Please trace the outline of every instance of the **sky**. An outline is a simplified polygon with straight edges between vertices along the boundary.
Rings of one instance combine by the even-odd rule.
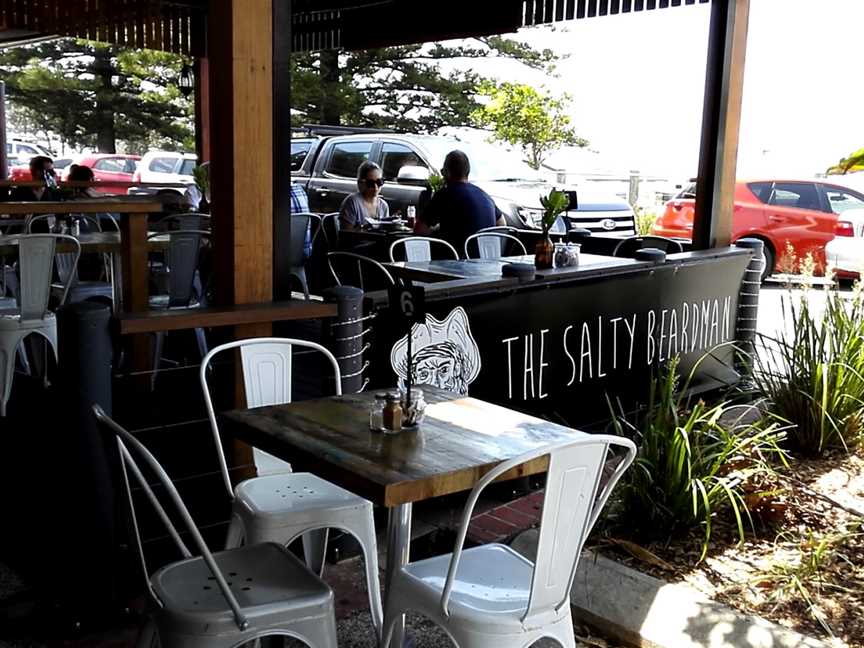
[[[637,169],[644,173],[676,178],[695,177],[698,159],[710,6],[698,5],[560,23],[554,30],[535,28],[521,30],[517,36],[537,47],[548,47],[567,58],[558,65],[558,78],[550,78],[511,63],[489,62],[485,72],[567,93],[573,96],[572,118],[580,134],[591,142],[592,156],[560,154],[551,160],[561,166],[588,163],[616,172]],[[864,0],[751,0],[738,164],[738,177],[764,175],[813,176],[864,144],[864,84],[860,80],[861,30],[864,23]]]

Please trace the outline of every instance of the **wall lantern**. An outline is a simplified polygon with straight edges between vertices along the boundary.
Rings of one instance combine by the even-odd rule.
[[[188,98],[194,89],[194,83],[195,83],[193,70],[192,66],[188,64],[184,64],[180,73],[178,86],[180,91],[183,96]]]

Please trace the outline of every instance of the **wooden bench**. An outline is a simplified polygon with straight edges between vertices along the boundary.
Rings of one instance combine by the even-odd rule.
[[[127,335],[200,328],[243,325],[295,320],[317,319],[337,316],[337,304],[298,300],[296,301],[270,302],[219,307],[152,310],[142,312],[120,313],[115,317],[120,335]]]

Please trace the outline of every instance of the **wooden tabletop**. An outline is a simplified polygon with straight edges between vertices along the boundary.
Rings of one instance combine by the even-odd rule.
[[[534,255],[526,255],[490,259],[438,260],[419,262],[398,262],[385,264],[394,276],[420,281],[442,281],[456,279],[483,278],[500,278],[503,265],[514,263],[534,264]],[[630,259],[599,255],[580,253],[578,266],[565,268],[541,270],[536,270],[536,278],[542,278],[570,274],[577,274],[581,271],[638,266],[648,264]]]
[[[220,416],[222,432],[278,456],[386,507],[424,500],[470,489],[482,475],[499,463],[530,450],[581,435],[578,431],[470,397],[463,397],[428,386],[422,386],[428,405],[425,418],[416,431],[404,430],[396,436],[369,431],[369,403],[375,394],[370,393],[310,400],[283,405],[228,412]],[[548,468],[548,458],[544,457],[524,465],[505,475],[503,479],[543,472]]]
[[[103,232],[83,233],[78,238],[82,253],[120,254],[121,250],[121,232],[113,232]],[[14,235],[8,238],[0,236],[0,254],[17,254],[17,240]],[[170,242],[170,237],[166,234],[147,239],[147,247],[151,250],[166,249]],[[62,240],[57,243],[56,252],[73,252],[73,244]]]
[[[138,213],[159,213],[163,211],[164,202],[151,196],[147,196],[140,199],[130,196],[97,198],[88,200],[21,202],[23,201],[0,202],[0,215],[43,214],[92,213],[104,213],[108,212],[125,214]]]

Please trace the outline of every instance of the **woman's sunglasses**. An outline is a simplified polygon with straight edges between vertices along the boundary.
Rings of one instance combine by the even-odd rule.
[[[384,180],[380,178],[376,179],[366,179],[362,181],[367,188],[382,187],[384,183]]]

